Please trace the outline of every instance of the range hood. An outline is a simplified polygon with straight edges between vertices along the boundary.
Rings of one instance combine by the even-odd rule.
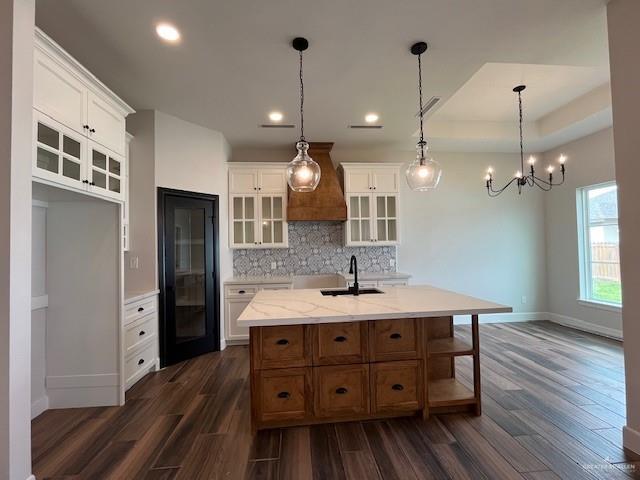
[[[308,152],[312,159],[318,163],[321,169],[321,177],[318,187],[312,192],[295,192],[289,189],[287,211],[287,221],[347,221],[347,208],[343,192],[335,169],[330,156],[330,152],[333,146],[333,142],[310,142]]]

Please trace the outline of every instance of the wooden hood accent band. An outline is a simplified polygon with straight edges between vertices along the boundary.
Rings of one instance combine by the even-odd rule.
[[[330,152],[333,146],[332,142],[310,142],[309,153],[312,159],[318,163],[321,169],[321,176],[319,184],[315,191],[306,193],[294,192],[290,188],[288,194],[287,221],[347,221],[347,209],[342,188],[330,156]]]

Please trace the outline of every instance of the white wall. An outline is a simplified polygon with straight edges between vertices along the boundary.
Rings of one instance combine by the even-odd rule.
[[[227,162],[231,153],[228,144],[222,134],[163,113],[156,110],[155,115],[155,170],[156,186],[202,193],[219,195],[220,283],[232,274],[232,257],[228,242]],[[224,339],[224,324],[221,307],[220,317],[221,333],[220,339]]]
[[[622,318],[619,312],[581,305],[577,301],[579,294],[579,268],[576,189],[582,187],[615,180],[613,137],[613,130],[609,128],[547,152],[543,156],[543,164],[556,163],[561,153],[568,156],[568,174],[565,184],[545,194],[545,207],[547,254],[547,288],[548,308],[553,320],[580,328],[620,338],[622,334]]]
[[[46,206],[34,206],[32,210],[32,271],[31,294],[32,298],[31,327],[31,416],[35,417],[47,409],[49,404],[45,386],[46,370],[46,303],[47,299],[46,278],[46,216],[47,210]]]
[[[10,0],[0,2],[0,171],[4,172],[0,177],[0,479],[23,480],[31,476],[30,412],[30,354],[31,332],[30,312],[31,280],[31,166],[33,75],[32,69],[35,2],[31,0]]]
[[[640,281],[640,189],[637,184],[640,177],[640,163],[637,158],[640,147],[640,137],[638,125],[638,113],[640,109],[640,66],[637,47],[640,43],[640,3],[636,0],[613,0],[607,6],[614,124],[615,164],[618,188],[623,300],[623,314],[627,407],[627,425],[624,430],[624,446],[640,454],[640,350]]]

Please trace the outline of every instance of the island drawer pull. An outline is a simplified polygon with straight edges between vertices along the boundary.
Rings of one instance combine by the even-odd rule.
[[[143,336],[147,333],[143,330],[142,330],[139,332],[139,336]]]
[[[140,312],[144,311],[144,307],[140,307],[136,310],[139,312]]]
[[[392,389],[398,391],[402,391],[404,389],[403,385],[399,384],[394,384],[392,387]]]
[[[402,338],[402,335],[399,333],[392,333],[390,336],[391,339],[398,339]]]
[[[347,389],[343,387],[340,387],[336,389],[335,393],[338,394],[345,394],[349,391]]]
[[[289,344],[289,341],[286,339],[280,339],[275,343],[278,345],[285,345]]]
[[[290,397],[290,393],[286,391],[281,391],[283,392],[279,392],[277,396],[282,399],[286,399]]]
[[[244,294],[247,292],[244,290],[239,290],[238,293],[240,294]]]
[[[138,365],[142,365],[143,364],[145,360],[141,358],[140,360],[139,358]]]
[[[335,343],[336,342],[344,342],[348,339],[344,336],[338,336],[334,338]]]

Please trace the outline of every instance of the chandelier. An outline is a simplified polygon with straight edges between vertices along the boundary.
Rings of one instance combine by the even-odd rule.
[[[486,188],[490,197],[496,197],[502,193],[513,184],[517,185],[518,194],[521,194],[523,187],[527,186],[531,187],[536,186],[544,191],[550,191],[553,186],[558,186],[563,184],[565,180],[565,166],[566,156],[562,155],[559,158],[560,170],[562,178],[560,182],[554,182],[554,178],[553,173],[555,169],[553,165],[549,165],[546,170],[548,175],[547,179],[540,178],[536,173],[535,166],[536,160],[534,156],[530,156],[528,160],[529,172],[525,174],[523,131],[523,118],[522,93],[526,88],[525,84],[514,87],[513,91],[518,94],[519,116],[520,159],[520,168],[509,182],[501,188],[495,190],[493,176],[494,172],[493,168],[489,167],[485,178]]]

